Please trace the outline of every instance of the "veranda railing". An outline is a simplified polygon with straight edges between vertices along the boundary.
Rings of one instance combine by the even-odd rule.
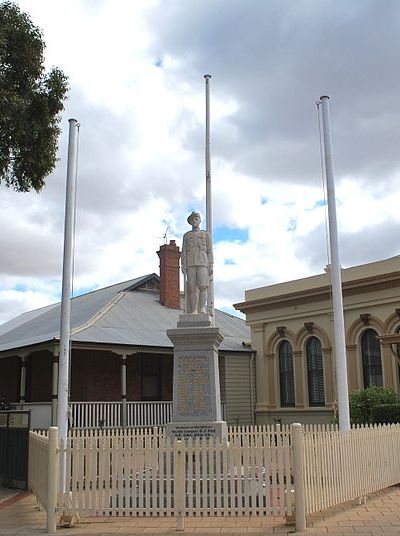
[[[127,402],[125,405],[120,402],[70,402],[70,428],[113,428],[122,426],[123,421],[122,412],[126,410],[126,424],[128,427],[143,426],[162,426],[171,421],[172,415],[172,401],[150,401],[146,402],[139,401]],[[225,404],[221,403],[223,418],[225,418]]]

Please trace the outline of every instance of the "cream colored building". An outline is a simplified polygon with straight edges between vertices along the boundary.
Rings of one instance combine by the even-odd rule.
[[[256,402],[255,411],[257,423],[331,422],[337,404],[331,287],[329,272],[319,275],[245,291],[245,302],[236,304],[236,308],[244,313],[251,330],[252,347],[256,350]],[[400,393],[399,376],[399,347],[395,343],[400,339],[400,256],[342,270],[343,293],[349,391],[371,385],[384,385]]]

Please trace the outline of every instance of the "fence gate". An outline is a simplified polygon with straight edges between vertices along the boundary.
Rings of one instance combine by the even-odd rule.
[[[27,489],[28,457],[30,415],[30,411],[0,411],[0,484],[10,487],[22,489]]]

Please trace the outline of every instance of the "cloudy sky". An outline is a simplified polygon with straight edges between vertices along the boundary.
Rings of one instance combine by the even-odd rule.
[[[211,73],[211,128],[216,306],[232,312],[232,303],[243,300],[245,289],[319,273],[328,262],[325,231],[326,214],[322,181],[316,101],[320,95],[330,95],[330,101],[341,259],[343,267],[399,255],[400,203],[400,98],[400,1],[390,0],[18,0],[20,6],[44,32],[47,66],[58,65],[69,77],[71,89],[63,116],[57,168],[42,193],[18,194],[0,185],[0,323],[28,310],[60,299],[68,118],[75,117],[81,124],[80,133],[74,294],[159,270],[156,252],[165,234],[179,243],[188,226],[185,218],[193,208],[205,214],[204,131],[204,73]]]

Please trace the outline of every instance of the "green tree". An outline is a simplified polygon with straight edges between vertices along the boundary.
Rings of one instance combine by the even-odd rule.
[[[0,181],[20,192],[24,192],[34,189],[39,192],[45,184],[45,179],[54,169],[57,158],[57,142],[60,131],[59,125],[60,115],[68,89],[67,77],[57,68],[52,68],[48,74],[44,71],[44,53],[45,45],[40,29],[34,25],[27,14],[20,11],[19,7],[8,0],[0,4]]]
[[[398,415],[400,402],[399,397],[395,392],[388,388],[374,386],[364,389],[353,390],[349,397],[351,422],[354,424],[373,424],[377,422],[393,422],[393,417]]]

